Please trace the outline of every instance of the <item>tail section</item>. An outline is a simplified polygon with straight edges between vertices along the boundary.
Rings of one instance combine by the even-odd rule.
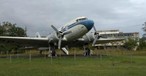
[[[40,34],[38,33],[40,32],[36,32],[35,37],[40,38],[41,38]]]

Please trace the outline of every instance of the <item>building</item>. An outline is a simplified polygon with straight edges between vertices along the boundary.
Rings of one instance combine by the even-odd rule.
[[[103,30],[101,31],[97,31],[99,34],[100,35],[104,37],[111,38],[127,38],[125,39],[130,38],[139,38],[139,32],[135,32],[127,33],[120,32],[119,30]]]
[[[135,39],[139,39],[139,32],[133,32],[127,33],[121,32],[118,30],[101,30],[96,32],[100,33],[98,34],[101,36],[105,38],[122,38],[126,39],[122,41],[113,42],[102,44],[97,44],[96,46],[100,48],[114,47],[118,47],[123,45],[127,39],[128,40],[130,38]]]

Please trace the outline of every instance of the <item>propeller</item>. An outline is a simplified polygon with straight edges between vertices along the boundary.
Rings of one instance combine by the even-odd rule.
[[[93,26],[95,33],[94,32],[95,37],[93,42],[92,45],[93,46],[94,46],[98,38],[99,40],[100,37],[98,32],[97,34],[97,31],[95,27],[96,26]]]
[[[59,40],[58,41],[58,48],[59,50],[61,48],[61,44],[63,36],[67,34],[71,33],[71,31],[67,31],[63,32],[58,30],[57,28],[52,25],[51,26],[56,32]]]

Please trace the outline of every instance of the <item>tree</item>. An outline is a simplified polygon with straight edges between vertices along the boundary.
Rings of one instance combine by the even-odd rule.
[[[139,43],[139,49],[141,50],[146,49],[146,42],[144,38],[141,38],[139,41],[140,45]]]
[[[146,22],[144,22],[142,29],[144,31],[143,38],[146,38]]]
[[[4,29],[0,24],[0,35],[3,35],[4,33]]]
[[[3,22],[0,26],[0,35],[3,36],[21,36],[19,37],[27,36],[26,33],[25,29],[24,29],[20,27],[16,27],[16,24],[13,24],[9,22]]]
[[[130,38],[124,43],[124,47],[129,50],[134,50],[135,47],[138,46],[138,41],[139,40]]]
[[[145,49],[146,49],[146,22],[144,22],[142,30],[144,31],[143,37],[140,39],[139,49],[142,49],[140,50]]]
[[[22,37],[27,36],[26,33],[25,29],[24,29],[20,27],[16,27],[16,24],[13,24],[9,22],[2,22],[4,23],[0,24],[0,36],[18,36]],[[4,52],[5,54],[7,50],[9,53],[12,49],[16,49],[20,47],[19,44],[15,43],[12,44],[8,43],[1,43],[0,41],[0,51]]]
[[[26,34],[24,30],[22,28],[13,26],[14,27],[12,27],[8,30],[9,36],[18,36],[22,37],[26,36]]]
[[[144,22],[143,27],[144,28],[142,28],[145,33],[146,31],[146,22]]]

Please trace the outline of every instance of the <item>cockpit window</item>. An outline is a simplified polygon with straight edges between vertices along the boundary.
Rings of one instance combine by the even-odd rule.
[[[79,21],[86,20],[88,18],[82,18],[75,20],[78,22]]]

